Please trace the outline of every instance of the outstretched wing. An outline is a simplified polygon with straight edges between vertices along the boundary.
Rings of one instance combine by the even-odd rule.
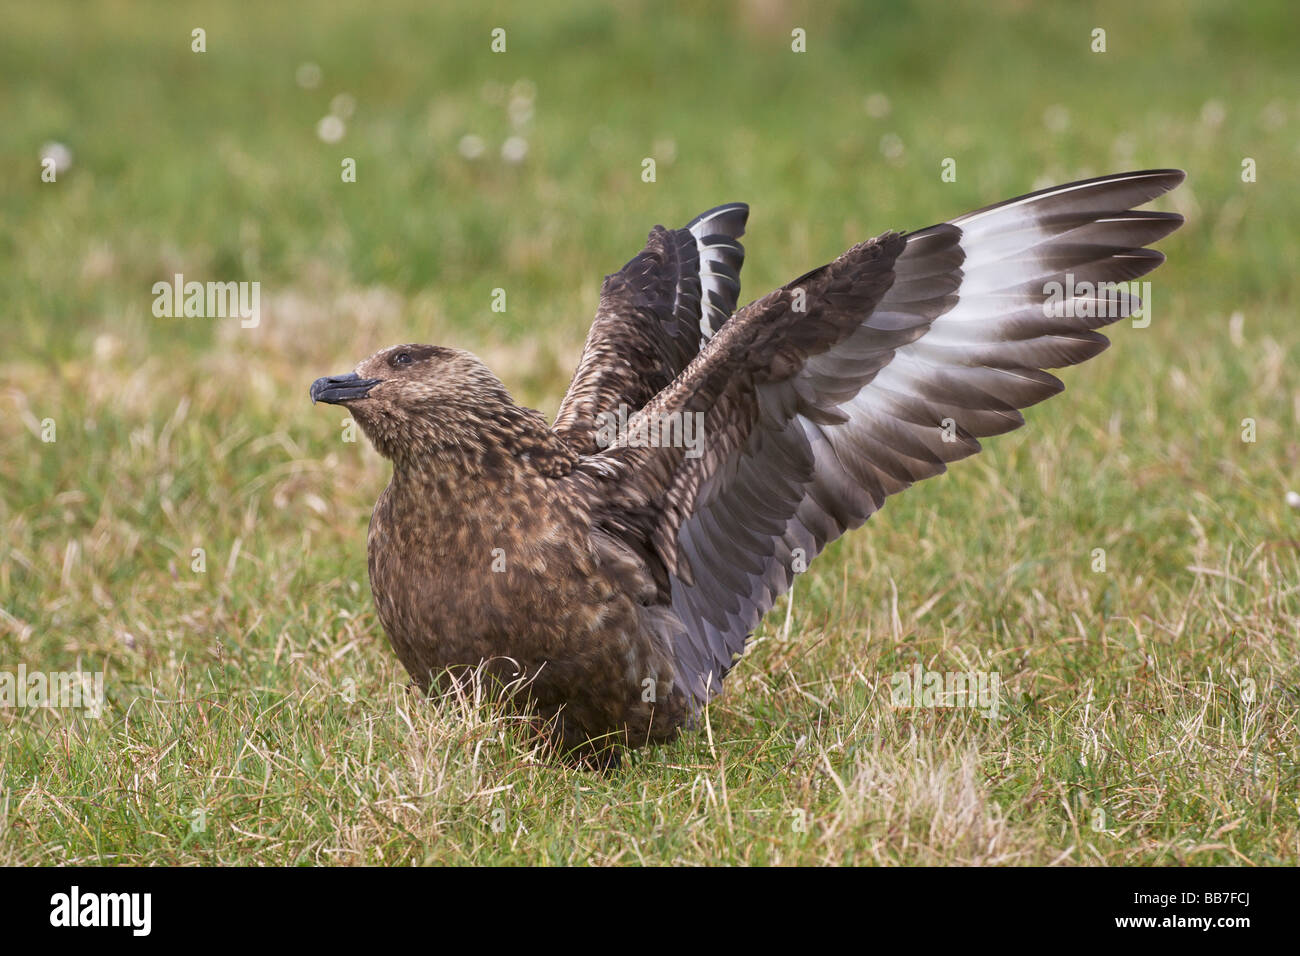
[[[703,455],[693,459],[673,447],[617,447],[604,454],[610,528],[630,539],[643,535],[650,560],[662,562],[660,600],[672,610],[659,618],[678,655],[679,679],[698,702],[713,694],[761,617],[790,586],[799,560],[811,560],[833,539],[864,522],[891,495],[981,449],[978,439],[1023,425],[1019,410],[1059,392],[1064,385],[1044,370],[1083,362],[1109,345],[1095,329],[1133,314],[1141,303],[1123,284],[1153,270],[1165,257],[1143,247],[1168,235],[1182,223],[1180,215],[1132,210],[1181,183],[1181,171],[1159,170],[1109,176],[1041,191],[903,236],[887,235],[874,242],[882,254],[863,257],[861,247],[739,311],[680,379],[641,413],[646,416],[679,410],[704,412]],[[801,295],[808,312],[791,311]],[[875,288],[885,276],[880,295],[858,293]]]
[[[603,282],[599,306],[579,364],[552,429],[579,453],[592,454],[600,450],[597,440],[598,415],[625,407],[629,416],[670,384],[699,352],[700,345],[727,321],[736,307],[745,250],[737,240],[743,234],[749,207],[735,202],[705,212],[680,229],[653,228],[643,251]]]

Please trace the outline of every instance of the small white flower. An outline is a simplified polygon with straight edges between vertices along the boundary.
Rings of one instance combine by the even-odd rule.
[[[511,136],[502,144],[501,155],[504,161],[511,163],[520,163],[527,154],[529,146],[527,141],[521,137]]]
[[[346,131],[345,123],[337,116],[331,114],[322,118],[317,125],[317,135],[324,143],[331,144],[339,142],[343,137]]]
[[[884,93],[876,92],[871,94],[865,99],[864,107],[868,115],[874,119],[880,119],[889,115],[891,108],[890,100]]]
[[[481,157],[485,153],[486,145],[482,137],[472,134],[467,134],[459,140],[458,149],[462,157],[471,160],[475,160]]]
[[[1285,496],[1285,500],[1288,506],[1295,508],[1300,508],[1300,494],[1295,491],[1288,491]]]
[[[71,166],[73,159],[72,151],[64,144],[57,142],[48,142],[41,147],[40,156],[43,165],[47,160],[53,162],[55,173],[60,174],[66,171]]]
[[[329,110],[330,114],[345,120],[349,119],[353,115],[356,105],[355,97],[348,93],[344,92],[336,95],[331,101]]]

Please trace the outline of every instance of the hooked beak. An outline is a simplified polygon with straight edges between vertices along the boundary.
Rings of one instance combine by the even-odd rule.
[[[310,388],[310,396],[314,404],[319,401],[334,404],[341,404],[351,400],[365,397],[371,389],[382,380],[376,379],[361,379],[355,372],[349,374],[319,378],[313,382]]]

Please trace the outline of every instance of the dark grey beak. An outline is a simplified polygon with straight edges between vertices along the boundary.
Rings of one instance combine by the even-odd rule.
[[[371,389],[382,380],[376,379],[361,379],[355,372],[343,375],[323,377],[314,381],[310,388],[310,396],[314,404],[319,401],[334,404],[340,404],[351,400],[365,397]]]

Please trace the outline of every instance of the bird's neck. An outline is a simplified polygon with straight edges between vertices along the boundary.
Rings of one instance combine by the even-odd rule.
[[[399,501],[423,502],[425,510],[443,503],[449,508],[463,510],[535,487],[540,482],[569,474],[579,458],[550,428],[538,411],[511,405],[494,409],[491,415],[462,423],[452,432],[444,428],[434,440],[411,442],[393,457],[394,467],[391,494]]]

